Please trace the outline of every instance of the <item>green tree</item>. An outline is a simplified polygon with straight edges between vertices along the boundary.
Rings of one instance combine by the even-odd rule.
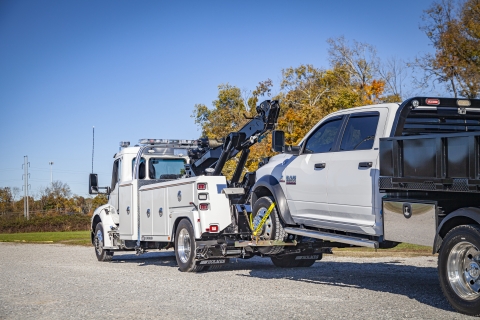
[[[0,188],[0,213],[4,213],[9,212],[12,210],[13,197],[12,195],[11,188],[9,187],[2,187],[4,188]]]
[[[430,40],[435,49],[435,54],[429,53],[419,57],[411,64],[414,69],[422,71],[422,75],[416,82],[419,86],[424,88],[428,84],[441,84],[456,97],[461,96],[472,98],[478,97],[480,92],[480,0],[441,0],[432,4],[424,13],[423,18],[424,24],[421,28]]]

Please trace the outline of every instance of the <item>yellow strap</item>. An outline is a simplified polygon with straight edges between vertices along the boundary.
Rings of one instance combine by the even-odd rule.
[[[255,230],[254,229],[253,235],[256,236],[261,229],[268,218],[271,212],[274,208],[275,207],[275,203],[272,203],[268,209],[264,216]]]

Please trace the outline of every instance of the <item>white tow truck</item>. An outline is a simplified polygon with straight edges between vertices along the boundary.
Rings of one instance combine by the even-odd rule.
[[[267,100],[257,107],[257,115],[238,131],[230,133],[222,142],[207,139],[193,140],[141,139],[138,146],[130,147],[128,142],[120,142],[121,149],[114,157],[111,187],[99,187],[97,174],[91,174],[89,189],[90,194],[105,193],[110,197],[107,204],[96,209],[92,217],[92,243],[99,261],[110,261],[115,251],[124,250],[135,250],[139,255],[147,250],[174,248],[177,262],[181,271],[197,271],[216,265],[227,263],[230,257],[249,258],[255,255],[269,255],[276,263],[275,256],[281,252],[289,251],[306,266],[314,263],[316,259],[320,259],[323,252],[329,252],[329,248],[322,248],[320,241],[307,241],[303,243],[292,238],[273,242],[274,234],[272,217],[278,219],[274,209],[274,204],[254,218],[247,200],[255,175],[248,173],[240,180],[249,152],[249,148],[275,127],[279,110],[278,102]],[[241,152],[237,167],[231,180],[227,180],[221,173],[226,161],[239,153]]]

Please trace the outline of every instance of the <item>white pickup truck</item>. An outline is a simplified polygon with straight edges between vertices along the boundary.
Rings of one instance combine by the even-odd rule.
[[[278,220],[273,219],[272,232],[274,240],[283,241],[292,236],[322,240],[329,247],[362,246],[377,248],[388,248],[403,242],[433,247],[433,253],[439,253],[438,271],[442,291],[453,307],[460,312],[471,315],[480,315],[480,100],[417,97],[409,99],[400,104],[381,104],[343,110],[329,115],[323,119],[306,135],[298,146],[285,146],[283,131],[273,131],[273,149],[283,153],[272,158],[256,171],[256,181],[252,189],[253,216],[262,215],[272,202],[276,203]],[[285,266],[298,266],[295,256],[286,254],[282,257]]]

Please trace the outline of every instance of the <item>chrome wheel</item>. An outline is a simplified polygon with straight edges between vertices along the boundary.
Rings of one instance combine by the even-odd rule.
[[[97,251],[98,255],[101,255],[103,251],[103,233],[100,229],[98,230],[97,230],[94,243],[96,251]]]
[[[451,287],[458,296],[465,300],[472,300],[477,299],[480,295],[480,250],[471,243],[467,241],[461,241],[454,246],[448,255],[447,264],[447,269],[448,279]]]
[[[190,257],[191,251],[191,241],[189,232],[185,229],[181,229],[179,233],[178,238],[177,249],[178,255],[180,259],[183,263],[187,263]]]
[[[272,237],[272,220],[271,215],[269,215],[264,224],[261,231],[259,233],[260,238],[264,240],[270,240]],[[256,230],[261,221],[264,217],[268,209],[269,208],[261,207],[258,211],[253,221],[253,230]]]

